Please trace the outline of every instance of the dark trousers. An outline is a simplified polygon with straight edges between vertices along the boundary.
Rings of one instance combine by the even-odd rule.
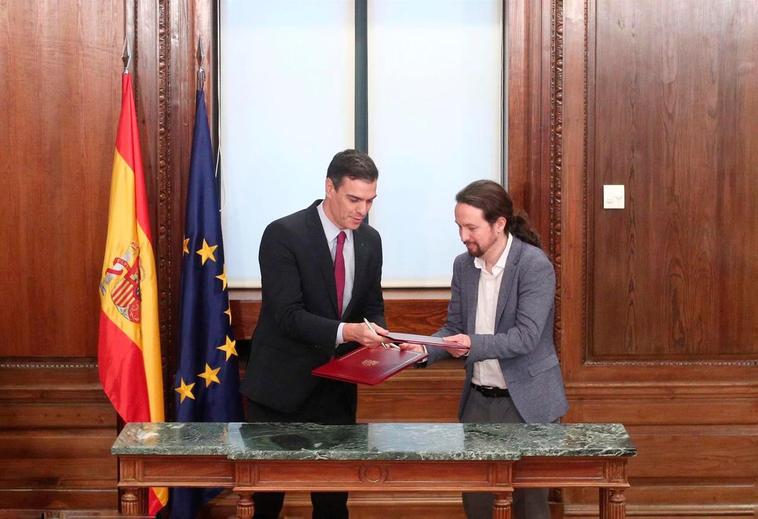
[[[348,492],[311,492],[311,499],[313,510],[312,519],[348,519],[349,515],[347,507]],[[254,519],[277,519],[281,511],[285,494],[282,492],[258,492],[253,494],[254,510]]]
[[[462,421],[466,423],[525,423],[509,397],[487,397],[476,391],[472,390],[463,410]],[[549,489],[518,489],[513,492],[513,518],[518,519],[550,519],[550,514],[548,499]],[[464,510],[468,519],[492,519],[494,495],[490,493],[463,493]]]
[[[356,385],[325,379],[321,379],[303,406],[293,413],[285,413],[265,406],[247,399],[247,419],[251,422],[303,422],[340,425],[355,424],[357,395]],[[348,519],[349,515],[347,506],[348,492],[311,492],[313,511],[312,519]],[[285,494],[281,492],[257,492],[253,494],[254,510],[254,519],[277,519],[281,511]]]

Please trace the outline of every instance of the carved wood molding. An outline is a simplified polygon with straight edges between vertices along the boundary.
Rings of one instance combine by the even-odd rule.
[[[98,369],[97,359],[91,358],[73,358],[57,359],[53,358],[35,359],[21,359],[12,357],[0,358],[0,369],[68,369],[77,368]]]
[[[751,367],[758,366],[758,359],[723,360],[717,359],[693,360],[669,360],[665,359],[657,360],[634,360],[627,359],[623,360],[585,360],[583,365],[587,367],[622,367],[626,366],[633,367],[674,367],[697,366],[741,367]]]
[[[566,385],[569,392],[577,398],[593,398],[597,399],[610,398],[619,400],[662,399],[676,397],[677,399],[726,398],[732,399],[739,398],[745,398],[749,399],[758,396],[758,383],[743,381],[716,382],[704,380],[693,380],[689,382],[672,382],[668,380],[662,380],[655,382],[630,384],[625,382],[570,382]]]
[[[588,195],[589,189],[588,167],[590,138],[589,133],[589,16],[589,0],[584,0],[583,5],[584,24],[583,65],[583,116],[582,159],[583,175],[582,198],[582,216],[581,220],[583,237],[581,251],[581,284],[582,288],[581,303],[581,324],[585,340],[581,352],[582,363],[586,365],[589,346],[590,323],[589,318],[589,276],[591,261],[588,249],[589,213],[588,209],[589,203]]]
[[[669,504],[665,503],[647,504],[637,504],[632,501],[626,504],[627,517],[670,517],[674,516],[709,519],[716,517],[751,517],[754,511],[754,507],[750,505],[722,503],[714,505],[708,504]],[[576,518],[594,517],[598,514],[597,504],[583,504],[566,504],[563,516],[567,518]]]
[[[158,243],[157,250],[159,290],[160,333],[163,353],[173,350],[173,286],[174,270],[172,262],[173,254],[172,246],[173,226],[173,173],[171,149],[172,143],[170,127],[171,115],[171,106],[170,102],[171,84],[170,61],[171,57],[170,40],[170,0],[158,0],[158,72],[158,153],[157,172],[158,206],[157,215]]]
[[[549,242],[550,253],[555,267],[556,275],[554,334],[554,340],[557,355],[561,358],[561,335],[562,331],[561,310],[561,268],[562,264],[561,249],[561,185],[563,150],[562,146],[563,142],[562,130],[563,122],[563,0],[553,0],[551,10],[551,54],[550,95],[551,100],[550,113],[550,181],[549,214],[550,221]]]

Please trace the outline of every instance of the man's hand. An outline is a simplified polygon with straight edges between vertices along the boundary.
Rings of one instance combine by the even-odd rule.
[[[387,340],[378,335],[365,324],[359,323],[346,323],[343,328],[343,339],[347,342],[356,342],[365,346],[372,348],[381,346],[383,341]],[[372,327],[379,333],[388,334],[388,331],[375,323],[371,323]]]
[[[442,339],[455,347],[445,348],[449,354],[456,358],[468,355],[471,345],[471,340],[469,336],[464,334],[459,334],[451,336],[445,337]]]

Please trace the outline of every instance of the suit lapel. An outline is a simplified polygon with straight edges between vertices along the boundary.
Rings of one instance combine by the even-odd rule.
[[[309,209],[307,219],[308,230],[306,234],[306,237],[314,254],[314,258],[324,279],[325,287],[330,299],[334,314],[337,315],[337,307],[336,284],[334,276],[334,268],[328,243],[316,207],[320,201],[316,201]]]
[[[516,271],[516,267],[523,249],[523,243],[514,236],[512,236],[513,242],[507,258],[505,267],[503,272],[500,289],[498,295],[498,300],[496,308],[495,323],[495,330],[499,330],[499,324],[509,296],[514,285]]]
[[[473,257],[469,256],[466,261],[463,273],[464,277],[462,285],[462,289],[466,291],[464,298],[468,307],[465,333],[470,334],[474,334],[476,325],[476,315],[478,300],[478,290],[480,270],[475,267]]]

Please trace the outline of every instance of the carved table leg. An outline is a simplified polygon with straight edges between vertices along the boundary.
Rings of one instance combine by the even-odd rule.
[[[493,508],[493,519],[511,519],[512,515],[512,491],[496,493]]]
[[[142,506],[141,506],[139,489],[133,488],[125,488],[121,497],[121,514],[131,516],[136,516],[141,514]]]
[[[600,488],[600,519],[625,519],[626,515],[625,504],[624,488]]]
[[[253,509],[252,492],[236,492],[240,496],[237,506],[237,513],[236,517],[239,519],[251,519],[253,516],[254,507]]]

